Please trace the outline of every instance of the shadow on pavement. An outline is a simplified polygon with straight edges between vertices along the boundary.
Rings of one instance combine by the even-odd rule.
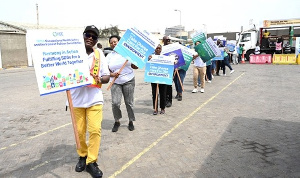
[[[200,170],[196,173],[195,177],[286,177],[300,177],[300,127],[300,123],[294,122],[288,122],[276,120],[266,120],[254,118],[242,118],[235,118],[227,128],[219,141],[205,161],[201,166]]]
[[[60,177],[53,172],[53,170],[60,167],[65,167],[62,169],[67,169],[69,170],[65,173],[69,174],[70,170],[69,169],[75,168],[75,166],[77,162],[77,158],[78,156],[76,151],[76,147],[70,145],[66,145],[62,144],[63,145],[58,145],[54,147],[49,147],[40,154],[42,155],[40,159],[32,162],[30,162],[30,158],[26,160],[27,164],[21,164],[25,166],[19,167],[10,167],[11,171],[5,172],[4,174],[0,174],[0,177],[42,177],[46,174],[50,174],[52,178],[53,177]]]

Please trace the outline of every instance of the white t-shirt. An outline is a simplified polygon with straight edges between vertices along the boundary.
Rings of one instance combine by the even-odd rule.
[[[113,73],[117,73],[126,61],[126,59],[115,51],[113,51],[106,56],[108,64],[109,70]],[[131,66],[131,62],[128,61],[126,65],[121,72],[119,76],[115,81],[114,83],[118,84],[122,84],[127,82],[134,78],[134,72]],[[110,81],[112,81],[114,78],[115,77],[110,77]]]
[[[206,62],[205,64],[202,59],[198,56],[194,61],[194,66],[199,67],[205,67],[206,66]]]
[[[256,46],[255,50],[255,54],[260,54],[260,47],[258,46]]]
[[[99,104],[103,104],[104,102],[103,96],[101,88],[91,87],[86,86],[82,87],[73,89],[70,90],[72,98],[73,106],[75,107],[84,108],[88,108],[95,105]],[[103,50],[96,49],[94,49],[99,51],[100,55],[100,67],[99,76],[107,75],[111,75],[110,74],[108,67],[107,61],[102,51]],[[84,56],[88,60],[89,66],[90,69],[94,59],[94,52],[89,55]]]

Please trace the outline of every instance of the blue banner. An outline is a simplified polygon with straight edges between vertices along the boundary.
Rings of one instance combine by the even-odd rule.
[[[227,43],[226,47],[228,48],[229,52],[234,52],[235,51],[235,47],[237,47],[233,44]]]
[[[153,55],[151,59],[146,64],[145,70],[144,81],[147,82],[162,84],[172,85],[173,76],[174,68],[174,56],[154,55]]]
[[[177,68],[181,66],[185,65],[185,60],[181,49],[181,45],[180,47],[179,45],[175,43],[176,44],[171,44],[164,46],[163,46],[161,54],[168,56],[175,56],[174,68]]]
[[[150,55],[152,54],[159,43],[158,39],[155,38],[152,34],[147,32],[148,31],[141,31],[135,28],[130,28],[129,30],[128,28],[117,45],[114,49],[117,52],[121,55],[139,68],[143,68]]]
[[[221,51],[221,56],[217,56],[211,59],[214,60],[224,60],[224,51]]]

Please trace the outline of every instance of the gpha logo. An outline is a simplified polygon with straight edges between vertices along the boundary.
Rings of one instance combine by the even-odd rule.
[[[63,32],[54,32],[52,33],[54,37],[61,36],[63,36]]]

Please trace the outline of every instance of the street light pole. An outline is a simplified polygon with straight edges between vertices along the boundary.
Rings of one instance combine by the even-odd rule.
[[[180,13],[180,29],[181,27],[181,10],[175,9],[175,11],[179,11]],[[180,30],[180,40],[181,38],[181,28]]]
[[[180,13],[180,27],[181,25],[181,11],[177,9],[175,9],[175,11],[179,11]]]
[[[36,6],[37,20],[37,28],[39,28],[39,15],[38,4],[36,2]]]
[[[207,28],[206,24],[202,24],[203,26],[203,31],[206,35],[207,33]]]

